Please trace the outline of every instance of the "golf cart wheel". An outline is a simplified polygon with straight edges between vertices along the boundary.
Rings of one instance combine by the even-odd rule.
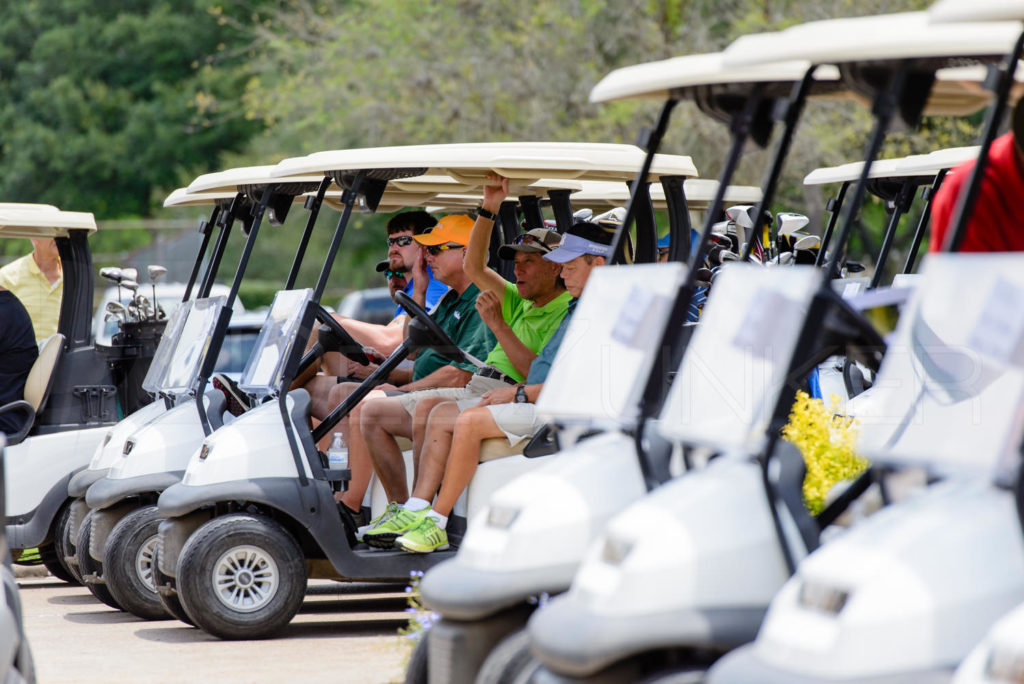
[[[39,548],[42,564],[52,576],[64,582],[75,584],[77,583],[75,578],[60,560],[55,544],[48,544]]]
[[[170,617],[160,601],[154,580],[155,554],[158,526],[161,518],[155,504],[131,512],[116,524],[108,538],[104,553],[104,577],[109,591],[124,610],[146,620],[162,620]]]
[[[121,611],[121,607],[117,602],[106,585],[100,582],[89,581],[89,577],[102,577],[103,568],[102,563],[93,559],[89,552],[92,522],[94,513],[90,511],[83,519],[75,544],[79,571],[85,585],[96,598],[105,604]]]
[[[187,613],[183,607],[176,591],[172,594],[158,591],[157,596],[164,610],[173,618],[194,627],[195,623]],[[156,586],[164,587],[169,584],[173,584],[173,580],[161,572],[159,566],[159,560],[160,550],[158,545],[154,550],[153,559],[153,577]]]
[[[520,681],[524,671],[536,669],[540,662],[532,657],[529,648],[530,641],[527,629],[523,628],[510,634],[500,641],[488,655],[482,664],[475,680],[477,684],[513,684],[513,682]]]
[[[54,538],[53,547],[57,562],[72,579],[67,579],[59,575],[47,564],[47,567],[53,575],[73,584],[84,584],[79,573],[77,565],[69,560],[75,556],[74,541],[71,536],[71,504],[69,503],[61,510],[55,522],[53,534]]]
[[[223,639],[253,639],[271,636],[285,628],[302,604],[307,582],[303,552],[294,538],[278,523],[265,517],[246,514],[235,514],[212,519],[196,530],[183,546],[177,569],[177,584],[179,596],[186,611],[204,631]]]
[[[430,631],[428,630],[422,633],[411,654],[409,660],[404,681],[405,684],[427,684],[428,680],[428,665],[429,639]]]

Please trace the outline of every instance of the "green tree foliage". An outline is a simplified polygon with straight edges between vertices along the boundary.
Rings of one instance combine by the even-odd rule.
[[[93,211],[100,219],[149,215],[155,191],[175,187],[200,172],[216,168],[221,152],[241,149],[260,126],[235,107],[235,95],[245,87],[241,34],[209,12],[206,0],[169,1],[131,0],[98,3],[85,0],[24,0],[7,4],[0,20],[0,127],[4,132],[0,156],[0,196],[8,201],[49,202],[67,209]]]

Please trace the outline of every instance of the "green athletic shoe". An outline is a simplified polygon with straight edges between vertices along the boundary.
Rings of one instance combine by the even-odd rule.
[[[374,518],[366,525],[359,526],[356,531],[355,538],[358,542],[364,542],[363,535],[368,531],[380,525],[392,517],[400,509],[400,505],[395,502],[389,502],[386,508],[381,514]]]
[[[424,516],[417,525],[394,540],[394,546],[407,552],[422,553],[427,553],[437,550],[444,550],[449,548],[447,535],[445,530],[438,527],[435,519],[429,516]]]
[[[394,513],[363,533],[363,540],[372,547],[388,549],[392,547],[395,539],[418,524],[430,508],[419,511],[412,511],[395,504],[397,508]]]

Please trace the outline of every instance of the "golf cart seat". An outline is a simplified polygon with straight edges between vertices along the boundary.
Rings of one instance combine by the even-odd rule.
[[[0,414],[15,411],[26,414],[26,420],[18,432],[7,435],[7,443],[12,445],[20,443],[34,426],[36,417],[49,396],[55,369],[61,357],[65,339],[64,335],[57,333],[39,342],[39,354],[28,375],[22,400],[10,402],[0,407]]]
[[[525,439],[519,440],[515,444],[510,445],[507,438],[503,437],[485,439],[482,441],[480,451],[479,462],[483,463],[515,455],[522,454],[525,446],[529,440]]]

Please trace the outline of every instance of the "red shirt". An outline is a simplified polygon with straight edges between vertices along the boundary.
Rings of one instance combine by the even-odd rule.
[[[1024,251],[1024,173],[1018,160],[1012,132],[1003,135],[994,140],[989,152],[988,162],[960,249],[963,252]],[[972,160],[964,163],[949,172],[936,194],[931,207],[931,232],[929,251],[934,252],[941,250],[961,188],[966,185],[976,162]]]

